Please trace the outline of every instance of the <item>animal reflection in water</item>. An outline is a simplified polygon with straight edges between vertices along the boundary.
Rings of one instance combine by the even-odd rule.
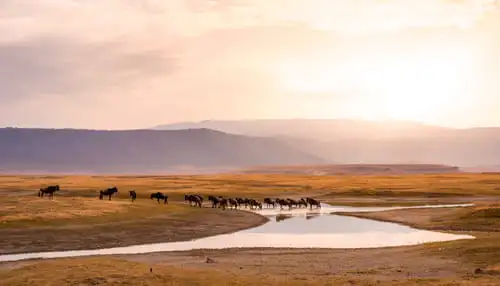
[[[294,217],[293,215],[289,214],[277,214],[275,218],[276,222],[280,222],[291,218]],[[320,214],[306,214],[305,218],[306,220],[310,220],[320,216]]]
[[[61,190],[59,185],[54,185],[56,186],[51,186],[44,188],[39,189],[38,196],[38,197],[42,197],[45,195],[43,194],[48,194],[51,199],[53,199],[54,193]]]
[[[285,220],[288,219],[292,218],[292,215],[282,214],[277,214],[275,218],[276,222],[280,222]]]
[[[160,192],[155,192],[157,193],[153,193],[150,195],[150,199],[156,199],[158,202],[159,205],[161,199],[162,200],[164,201],[164,204],[168,204],[168,195],[166,195]]]
[[[306,217],[305,215],[306,220],[310,220],[316,218],[320,216],[320,214],[306,214]]]
[[[118,189],[116,187],[112,187],[105,190],[101,190],[100,192],[99,199],[102,200],[104,196],[108,196],[109,200],[111,200],[111,198],[115,193],[118,194]]]

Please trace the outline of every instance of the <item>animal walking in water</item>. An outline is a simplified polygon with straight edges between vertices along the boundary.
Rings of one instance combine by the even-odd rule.
[[[164,204],[168,204],[168,195],[164,195],[163,193],[159,192],[155,193],[152,193],[150,196],[151,201],[153,199],[157,199],[159,205],[161,199],[162,200],[164,201]]]
[[[118,189],[115,187],[111,188],[109,188],[105,190],[101,190],[100,193],[99,198],[101,201],[106,194],[109,198],[109,200],[111,200],[111,196],[116,193],[118,193]]]
[[[306,208],[308,207],[308,203],[307,202],[304,198],[301,198],[298,202],[298,204],[299,208],[303,206]]]
[[[137,196],[136,192],[134,191],[136,190],[131,190],[130,192],[129,190],[129,195],[133,203],[136,199],[137,197]]]
[[[54,185],[56,186],[48,186],[47,188],[43,188],[39,189],[38,196],[38,197],[42,197],[45,195],[43,194],[48,194],[52,200],[54,195],[54,194],[56,191],[60,191],[60,189],[59,185]]]
[[[311,210],[314,205],[317,208],[321,208],[321,205],[320,201],[310,198],[306,198],[306,201],[309,205]]]
[[[269,209],[272,206],[274,209],[276,206],[275,200],[274,202],[271,198],[270,198],[266,198],[265,197],[264,202]]]

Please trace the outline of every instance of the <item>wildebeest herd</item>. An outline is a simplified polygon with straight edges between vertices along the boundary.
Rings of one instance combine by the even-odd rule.
[[[243,198],[227,198],[220,196],[214,196],[210,195],[207,199],[211,204],[211,208],[234,209],[242,208],[257,209],[263,209],[263,204],[255,199]],[[301,198],[297,200],[288,198],[287,199],[277,198],[266,198],[262,201],[267,208],[273,208],[280,207],[280,209],[287,208],[290,210],[294,208],[321,208],[321,204],[318,200],[308,197],[306,198]],[[185,194],[184,200],[188,202],[190,206],[202,208],[204,200],[203,195],[194,194]],[[55,185],[44,188],[41,188],[38,193],[38,197],[43,197],[44,194],[48,194],[52,199],[55,192],[60,191],[60,185]],[[99,191],[99,199],[102,200],[104,196],[108,196],[108,200],[111,200],[112,196],[119,193],[117,186]],[[150,200],[156,199],[159,205],[161,200],[166,204],[168,204],[168,195],[158,192],[150,194]],[[133,203],[137,198],[137,194],[135,190],[130,190],[129,196]]]

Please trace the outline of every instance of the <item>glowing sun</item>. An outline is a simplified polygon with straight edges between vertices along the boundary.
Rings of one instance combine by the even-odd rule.
[[[409,56],[402,56],[386,55],[375,57],[368,57],[355,58],[341,61],[303,62],[290,61],[282,63],[279,68],[279,77],[283,87],[288,91],[304,94],[316,94],[320,93],[324,96],[338,97],[353,90],[365,99],[357,101],[367,105],[361,108],[358,117],[379,118],[388,118],[426,122],[432,121],[446,113],[449,107],[466,102],[468,96],[466,92],[468,79],[473,68],[473,59],[468,50],[458,49],[431,49],[427,51],[420,51]]]

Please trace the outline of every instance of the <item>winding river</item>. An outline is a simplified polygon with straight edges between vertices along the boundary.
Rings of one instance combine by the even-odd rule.
[[[459,235],[432,231],[420,230],[398,224],[331,214],[335,212],[363,212],[418,208],[468,207],[473,204],[461,204],[459,205],[441,205],[406,207],[347,207],[323,205],[321,209],[297,209],[291,210],[265,209],[254,212],[270,218],[269,222],[257,227],[229,234],[215,236],[188,241],[150,244],[102,249],[52,252],[28,253],[8,255],[0,255],[0,262],[15,261],[31,259],[40,259],[121,254],[137,254],[172,251],[185,251],[199,249],[254,248],[372,248],[415,245],[430,242],[439,242],[463,239],[475,239],[469,235]]]

